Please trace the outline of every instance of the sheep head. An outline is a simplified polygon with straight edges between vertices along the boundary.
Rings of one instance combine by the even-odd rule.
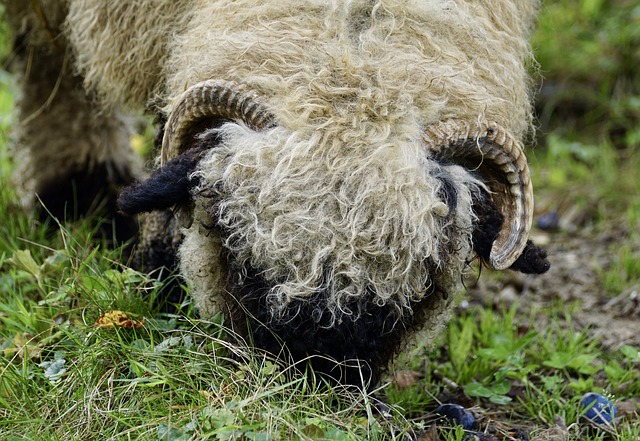
[[[533,191],[527,161],[520,143],[495,122],[473,124],[463,121],[449,120],[427,127],[424,134],[425,148],[437,159],[450,161],[476,170],[487,182],[493,199],[505,220],[493,244],[490,255],[490,261],[493,268],[500,270],[510,268],[525,249],[531,226],[533,210]],[[236,83],[212,80],[200,83],[190,88],[183,94],[169,118],[163,138],[161,158],[164,165],[169,157],[176,157],[183,153],[191,130],[198,121],[205,119],[223,119],[242,122],[257,131],[275,126],[275,119],[258,93]]]
[[[276,353],[281,340],[298,360],[313,351],[336,357],[363,359],[378,367],[387,363],[391,353],[375,349],[375,357],[360,351],[371,343],[354,344],[358,351],[345,355],[343,342],[335,348],[335,331],[353,338],[353,329],[339,330],[346,323],[363,323],[362,340],[372,328],[385,329],[394,340],[381,345],[394,351],[402,339],[391,331],[401,322],[402,333],[422,326],[425,318],[437,323],[448,312],[449,292],[455,289],[473,248],[496,269],[514,268],[527,272],[544,272],[548,267],[545,253],[527,241],[532,218],[532,189],[527,163],[519,143],[497,124],[447,120],[424,128],[418,137],[401,138],[382,131],[381,145],[350,150],[343,139],[328,138],[322,129],[305,136],[280,125],[266,97],[244,85],[211,79],[190,87],[175,104],[165,126],[159,170],[148,181],[123,193],[121,208],[128,213],[177,206],[186,232],[179,256],[182,273],[193,282],[197,307],[206,315],[225,310],[242,334],[262,332],[257,345]],[[289,330],[312,329],[306,343],[296,352],[296,339],[292,339]],[[347,129],[336,132],[357,144]]]
[[[463,121],[449,120],[425,127],[422,136],[423,154],[417,161],[424,164],[457,164],[470,171],[463,186],[449,189],[449,196],[442,188],[429,213],[446,220],[457,205],[457,199],[463,187],[471,190],[470,197],[477,204],[494,204],[498,213],[489,229],[484,226],[477,231],[486,231],[490,237],[482,239],[490,242],[490,252],[476,250],[496,269],[500,270],[512,267],[529,272],[543,272],[549,267],[540,252],[535,252],[533,266],[522,265],[532,246],[528,241],[533,209],[532,187],[527,162],[520,143],[498,124],[487,122],[476,124]],[[216,150],[220,141],[221,129],[203,130],[207,125],[219,126],[225,121],[242,125],[255,134],[273,129],[278,130],[276,117],[268,108],[267,99],[248,87],[232,82],[210,79],[190,87],[177,101],[166,124],[162,145],[161,160],[162,167],[154,181],[167,181],[160,193],[146,193],[152,208],[164,208],[175,204],[180,205],[184,226],[191,226],[194,206],[183,201],[193,199],[193,187],[198,187],[198,180],[194,176],[204,177],[207,171],[194,172],[209,150]],[[236,215],[226,202],[223,190],[214,197],[213,207],[206,208],[211,224],[218,224],[222,217],[230,222],[226,227],[226,244],[249,239],[232,231]],[[210,195],[213,187],[223,186],[225,170],[220,169],[219,174],[210,178],[210,189],[205,185],[198,190]],[[274,285],[289,272],[298,272],[295,263],[287,262],[291,266],[274,272]],[[430,271],[436,270],[448,259],[437,260],[424,278],[426,286],[432,283]],[[278,243],[278,231],[270,225],[260,234],[272,236],[272,243]],[[144,210],[146,206],[135,199],[132,208],[124,206],[124,211],[131,212]],[[309,266],[301,260],[315,261],[312,266],[319,266],[317,255],[299,257],[300,265]],[[260,266],[259,258],[253,255],[243,257],[245,263]],[[348,211],[337,209],[328,215],[336,217],[352,215]],[[426,230],[429,240],[437,240],[437,233]],[[262,273],[270,273],[273,268],[253,268]],[[459,254],[466,258],[464,250],[452,251],[448,253]],[[174,198],[167,195],[166,188],[173,188]],[[291,205],[287,208],[295,212],[303,207]],[[229,154],[217,152],[216,161]],[[448,223],[432,223],[431,229]],[[210,134],[198,137],[194,137],[194,132]],[[442,181],[460,179],[455,176],[450,176]],[[461,234],[467,234],[464,227],[460,227]],[[475,182],[472,176],[478,176],[481,181]],[[343,191],[334,185],[333,192]],[[348,191],[357,192],[359,188],[349,188]],[[314,151],[309,151],[310,158],[314,158]],[[295,249],[288,249],[288,253],[295,253]],[[303,176],[299,181],[306,186]],[[302,204],[315,202],[302,200]],[[300,228],[309,228],[301,223]]]

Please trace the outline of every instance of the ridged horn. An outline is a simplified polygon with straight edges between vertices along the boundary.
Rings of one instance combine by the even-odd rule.
[[[261,130],[274,125],[274,117],[265,104],[260,94],[244,85],[229,81],[219,80],[209,80],[199,83],[187,89],[178,100],[166,123],[161,152],[161,164],[164,165],[168,159],[178,156],[185,150],[186,139],[190,134],[190,130],[194,123],[207,118],[216,118],[241,121],[256,130]]]
[[[492,246],[490,254],[490,263],[493,268],[500,270],[509,268],[521,254],[525,247],[531,228],[533,213],[533,190],[527,161],[521,145],[516,139],[503,128],[494,122],[474,124],[458,120],[448,120],[429,126],[425,131],[424,137],[427,147],[438,158],[446,159],[476,172],[482,176],[491,193],[492,199],[504,217],[504,223]]]

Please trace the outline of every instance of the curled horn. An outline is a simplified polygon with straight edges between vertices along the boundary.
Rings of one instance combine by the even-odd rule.
[[[233,82],[221,80],[207,80],[189,88],[179,98],[165,126],[165,131],[162,144],[161,159],[162,166],[170,159],[177,156],[185,150],[185,140],[190,134],[190,129],[195,123],[208,118],[214,118],[241,121],[256,130],[261,130],[274,125],[274,117],[265,104],[260,94],[246,86]]]
[[[493,268],[500,270],[510,267],[525,249],[531,227],[533,212],[533,192],[528,164],[520,143],[502,127],[493,122],[474,124],[457,120],[448,120],[429,126],[425,131],[424,138],[428,149],[432,151],[436,157],[449,160],[478,172],[484,179],[491,192],[491,197],[504,217],[504,221],[499,233],[494,241],[490,254],[490,263]]]

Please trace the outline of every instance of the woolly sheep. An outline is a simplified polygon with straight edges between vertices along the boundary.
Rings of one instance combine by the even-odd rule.
[[[315,370],[333,381],[360,386],[374,384],[395,353],[413,337],[430,342],[446,323],[462,274],[475,253],[495,268],[540,273],[547,269],[546,253],[527,241],[533,208],[529,173],[520,142],[532,126],[530,87],[526,69],[531,56],[527,41],[538,0],[381,0],[256,2],[247,0],[71,0],[23,2],[4,0],[6,16],[16,37],[17,73],[23,85],[15,150],[20,166],[15,176],[28,206],[37,193],[55,215],[62,215],[73,188],[80,213],[91,210],[96,191],[101,190],[103,203],[113,211],[117,188],[138,179],[119,196],[120,211],[133,215],[143,212],[136,265],[147,270],[176,265],[189,283],[198,312],[205,317],[224,311],[227,323],[256,346],[296,361],[308,358]],[[158,168],[147,180],[128,142],[130,128],[122,111],[154,113],[164,125]],[[122,213],[113,213],[120,224],[127,223]]]

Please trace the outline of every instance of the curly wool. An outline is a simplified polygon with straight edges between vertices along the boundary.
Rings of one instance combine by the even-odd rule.
[[[449,118],[496,121],[518,138],[527,132],[532,121],[528,79],[525,66],[531,55],[526,39],[538,1],[485,0],[481,1],[413,1],[399,0],[373,1],[293,1],[256,3],[249,0],[233,1],[210,1],[200,5],[187,26],[188,31],[171,40],[171,55],[168,61],[168,107],[186,87],[211,78],[223,78],[251,85],[268,96],[273,110],[282,125],[294,131],[314,130],[336,122],[350,124],[353,119],[386,120],[395,122],[391,126],[397,133],[408,129],[398,117],[410,114],[419,127]]]
[[[208,209],[196,211],[196,217],[180,254],[181,268],[185,274],[194,274],[193,268],[212,266],[210,253],[200,254],[201,241],[189,239],[192,234],[201,236],[202,226],[218,225],[224,246],[240,267],[256,268],[272,288],[268,300],[274,319],[283,318],[292,302],[310,297],[320,291],[328,293],[328,307],[336,317],[346,316],[359,317],[361,305],[350,306],[366,292],[374,292],[373,302],[379,305],[394,304],[398,317],[429,293],[434,282],[441,290],[453,290],[470,250],[473,216],[471,206],[473,189],[483,185],[458,166],[442,166],[427,159],[419,140],[408,138],[392,143],[385,137],[378,139],[372,136],[356,139],[346,148],[335,136],[334,130],[349,136],[349,129],[334,127],[304,138],[279,127],[261,134],[232,123],[219,128],[223,141],[201,161],[195,174],[201,184],[195,193]],[[223,287],[213,291],[206,277],[195,278],[195,299],[217,297]],[[442,192],[442,178],[455,185],[457,200],[455,210],[450,210]],[[358,152],[358,161],[354,161],[352,152]]]

